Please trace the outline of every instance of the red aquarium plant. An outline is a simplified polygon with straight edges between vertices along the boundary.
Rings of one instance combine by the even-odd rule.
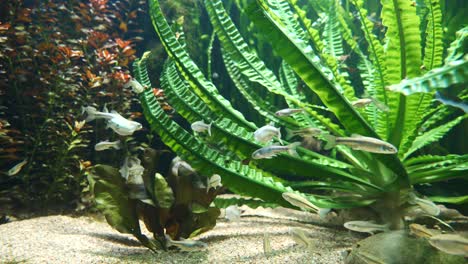
[[[122,0],[109,2],[105,0],[65,1],[52,0],[40,1],[30,1],[18,0],[4,3],[0,12],[0,122],[0,147],[2,154],[0,181],[0,192],[2,197],[12,197],[7,201],[0,201],[0,211],[6,203],[28,206],[45,205],[55,203],[72,205],[76,203],[84,184],[84,165],[95,160],[89,147],[95,138],[102,138],[109,133],[102,127],[95,127],[93,136],[89,126],[81,123],[81,107],[88,105],[104,105],[126,116],[130,116],[132,92],[123,85],[130,80],[129,63],[135,59],[135,44],[142,39],[137,19],[144,11],[140,8],[145,2],[138,0]],[[14,177],[7,175],[8,170],[23,160],[28,161]]]

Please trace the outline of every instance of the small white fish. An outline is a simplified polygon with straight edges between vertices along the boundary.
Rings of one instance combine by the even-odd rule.
[[[7,175],[10,176],[16,175],[27,163],[28,162],[27,159],[24,159],[24,160],[20,162],[8,170]]]
[[[313,243],[312,239],[308,237],[302,229],[296,228],[289,228],[289,232],[295,242],[300,246],[309,250],[313,248]]]
[[[344,227],[350,230],[358,232],[362,232],[369,233],[372,235],[376,232],[381,231],[388,231],[389,229],[389,225],[387,224],[384,225],[380,224],[376,224],[372,222],[368,221],[349,221],[345,223],[344,222]]]
[[[183,239],[179,241],[172,240],[169,235],[165,234],[166,242],[167,247],[174,246],[178,247],[181,251],[189,252],[206,250],[208,246],[206,243],[199,241],[187,239]]]
[[[388,154],[394,154],[398,152],[396,147],[389,143],[375,138],[362,136],[360,135],[354,134],[350,137],[337,137],[330,135],[324,135],[324,138],[328,141],[324,148],[327,150],[332,148],[338,144],[345,145],[351,147],[352,149],[365,151],[373,153]]]
[[[293,136],[310,137],[314,137],[319,135],[323,132],[321,129],[312,127],[308,127],[306,128],[295,130],[286,129],[287,135],[286,134],[286,139],[289,139],[293,137]]]
[[[301,143],[302,142],[295,142],[285,146],[274,145],[261,148],[257,150],[252,153],[252,158],[255,159],[269,159],[274,157],[280,153],[283,152],[287,152],[291,155],[294,156],[298,156],[296,149]]]
[[[429,243],[436,248],[446,253],[454,255],[459,255],[463,256],[468,257],[468,239],[456,234],[438,234],[440,235],[435,235],[429,238]]]
[[[207,192],[212,188],[216,189],[217,188],[222,186],[221,181],[221,176],[217,174],[213,174],[211,177],[207,178],[207,182],[206,191]]]
[[[311,203],[311,202],[301,195],[293,192],[284,192],[286,193],[282,193],[282,195],[283,199],[284,199],[291,204],[304,210],[319,214],[320,218],[324,218],[328,213],[331,209],[329,208],[320,208],[317,206]]]
[[[114,111],[108,113],[105,107],[105,112],[101,112],[96,110],[97,109],[91,106],[87,106],[82,109],[87,112],[87,117],[85,121],[87,122],[91,121],[95,119],[107,119],[107,126],[113,130],[120,135],[125,136],[132,135],[136,131],[142,129],[142,125],[140,123],[126,119],[118,113]]]
[[[408,202],[411,204],[416,204],[425,212],[430,215],[435,216],[439,215],[440,213],[440,209],[436,204],[429,200],[418,198],[414,193],[410,193]]]
[[[232,206],[228,206],[225,210],[225,219],[226,219],[231,222],[239,221],[241,217],[242,212],[237,205],[230,205]]]
[[[180,175],[187,175],[193,173],[195,173],[195,170],[186,162],[179,157],[175,157],[172,161],[171,165],[171,169],[172,175],[178,177],[180,173]]]
[[[254,132],[254,136],[255,140],[262,143],[265,143],[270,142],[276,135],[281,145],[282,143],[281,138],[281,134],[280,129],[273,126],[274,125],[269,124],[262,127],[258,129]]]
[[[101,151],[106,150],[112,148],[116,149],[117,150],[121,148],[121,141],[119,140],[115,141],[111,141],[113,142],[107,141],[102,141],[96,144],[95,146],[95,150],[97,151]]]
[[[191,125],[192,130],[198,132],[207,132],[210,137],[211,135],[211,128],[212,122],[209,124],[207,124],[202,121],[197,121],[192,124]]]
[[[285,109],[283,109],[276,112],[275,113],[276,116],[289,116],[296,113],[302,112],[305,110],[301,109],[297,109],[287,108]]]
[[[353,107],[362,108],[368,105],[373,102],[373,100],[369,98],[362,98],[360,99],[359,99],[355,101],[351,102],[351,104]]]
[[[125,88],[131,87],[134,93],[138,94],[142,93],[145,89],[145,87],[139,83],[136,79],[132,79],[124,85],[124,89]]]
[[[374,104],[376,108],[384,112],[388,112],[390,110],[389,107],[381,102],[374,98],[361,98],[363,99],[359,99],[351,103],[352,106],[358,108],[362,108],[372,103]]]
[[[124,160],[123,164],[119,170],[120,173],[123,178],[127,181],[133,177],[137,177],[142,175],[144,171],[144,167],[142,166],[141,165],[141,161],[136,156],[132,156],[128,157],[127,155]]]

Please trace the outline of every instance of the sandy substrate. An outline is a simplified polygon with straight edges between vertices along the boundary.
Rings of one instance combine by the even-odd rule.
[[[221,219],[214,229],[195,238],[209,244],[208,251],[189,253],[172,251],[155,254],[140,245],[138,241],[130,235],[121,234],[105,223],[89,217],[80,217],[76,218],[62,215],[34,218],[0,225],[0,263],[185,263],[342,263],[343,259],[342,253],[354,243],[363,237],[338,228],[331,228],[320,225],[320,221],[312,215],[283,208],[273,210],[259,208],[254,210],[248,209],[242,216],[241,221],[231,222]],[[288,233],[290,227],[294,227],[306,230],[315,243],[314,249],[309,251],[297,245]],[[265,232],[269,235],[273,252],[265,256],[263,248],[263,239]]]

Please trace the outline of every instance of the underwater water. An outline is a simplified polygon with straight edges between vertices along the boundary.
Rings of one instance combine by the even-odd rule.
[[[353,0],[222,0],[72,0],[3,0],[0,10],[0,235],[0,262],[52,263],[191,262],[228,263],[410,263],[465,263],[467,243],[467,188],[468,162],[467,127],[468,31],[465,15],[468,7],[462,0],[373,1]]]

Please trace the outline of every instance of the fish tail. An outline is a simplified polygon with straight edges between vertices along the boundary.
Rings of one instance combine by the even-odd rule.
[[[335,145],[336,147],[336,137],[335,137],[331,135],[323,135],[323,136],[327,142],[324,147],[325,150],[328,150],[334,147]]]
[[[288,145],[288,153],[293,156],[299,156],[296,150],[296,148],[302,143],[300,142],[294,142]]]
[[[166,247],[172,246],[174,244],[172,243],[173,241],[169,235],[168,234],[164,234],[166,241]]]
[[[82,107],[82,111],[83,113],[86,112],[87,114],[87,119],[86,117],[85,121],[88,122],[95,120],[97,118],[96,113],[98,112],[97,109],[91,106],[86,106],[88,107]]]
[[[295,136],[296,134],[292,129],[286,128],[285,131],[286,129],[286,134],[285,139],[288,140]]]
[[[209,126],[208,124],[208,130],[207,128],[208,134],[211,138],[211,127],[213,122],[214,121],[210,122]]]
[[[119,139],[113,147],[114,149],[119,150],[121,147],[121,142]]]

